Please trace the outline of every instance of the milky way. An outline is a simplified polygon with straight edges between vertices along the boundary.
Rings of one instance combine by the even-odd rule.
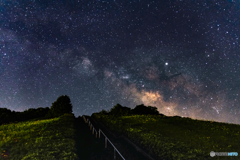
[[[233,123],[240,123],[240,45],[239,41],[240,31],[240,5],[238,1],[197,1],[173,0],[164,2],[135,0],[129,1],[125,0],[85,1],[81,0],[63,1],[34,0],[30,1],[11,0],[1,0],[0,6],[0,107],[18,111],[22,111],[29,108],[48,107],[61,95],[68,95],[71,99],[75,116],[86,114],[90,115],[103,109],[108,110],[118,103],[131,108],[141,104],[156,106],[161,113],[170,116],[177,115],[199,119],[212,120]]]

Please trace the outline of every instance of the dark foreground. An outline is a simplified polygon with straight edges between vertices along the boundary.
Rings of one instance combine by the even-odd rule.
[[[102,160],[113,160],[114,158],[114,150],[112,146],[111,146],[109,142],[107,143],[107,147],[105,150],[105,140],[103,135],[102,134],[100,138],[96,138],[96,134],[93,135],[89,128],[89,127],[84,121],[82,117],[75,119],[75,124],[77,133],[76,146],[78,152],[77,153],[79,157],[80,160],[97,160],[95,159]],[[126,160],[146,160],[150,159],[148,158],[139,152],[131,145],[123,139],[112,136],[106,129],[104,132]],[[116,153],[116,160],[120,160],[123,159],[119,156],[117,152]],[[98,124],[94,123],[93,119],[91,121],[98,131]],[[105,129],[100,128],[103,130]]]

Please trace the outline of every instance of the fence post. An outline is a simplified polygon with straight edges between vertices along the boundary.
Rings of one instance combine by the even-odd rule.
[[[96,139],[97,137],[97,130],[96,132]]]
[[[94,134],[94,126],[93,129],[92,134]]]
[[[114,160],[116,159],[116,152],[114,147]]]
[[[107,148],[107,138],[105,136],[105,148]]]
[[[85,124],[86,122],[86,120],[84,116],[83,117]]]
[[[100,128],[99,130],[99,139],[100,137]]]

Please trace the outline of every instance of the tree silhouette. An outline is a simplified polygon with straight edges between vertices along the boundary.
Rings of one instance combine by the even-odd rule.
[[[29,120],[37,118],[44,118],[44,117],[48,112],[50,109],[48,107],[44,108],[41,107],[36,109],[34,108],[30,108],[22,112],[17,112],[9,110],[11,109],[4,108],[0,108],[0,125],[6,123],[8,123],[18,121],[18,122],[23,121]]]
[[[118,116],[128,115],[130,113],[131,109],[127,107],[124,107],[119,104],[115,105],[110,111],[109,114],[113,115]]]
[[[108,113],[108,111],[107,111],[103,109],[103,110],[99,112],[100,114],[107,115]]]
[[[160,113],[156,110],[158,109],[155,107],[147,106],[149,107],[144,106],[144,104],[140,104],[142,105],[138,105],[133,109],[132,109],[131,113],[134,114],[141,114],[145,115],[149,114],[153,115],[157,115]]]
[[[70,98],[66,95],[63,95],[59,97],[58,98],[53,104],[52,102],[52,105],[49,111],[46,116],[47,117],[51,118],[53,117],[57,117],[62,115],[66,113],[70,113],[74,112],[72,110],[72,106]]]

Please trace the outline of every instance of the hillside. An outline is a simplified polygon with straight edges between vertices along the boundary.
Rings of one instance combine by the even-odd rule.
[[[210,157],[210,151],[221,152],[236,152],[240,150],[238,142],[240,141],[239,133],[240,129],[239,125],[196,120],[188,118],[182,118],[177,116],[173,117],[168,117],[161,114],[157,115],[132,115],[118,116],[104,113],[95,113],[91,116],[86,116],[94,126],[97,131],[102,130],[120,152],[124,158],[134,160],[142,159],[146,160],[150,159],[185,160],[204,160],[212,159],[216,160],[229,159],[238,159],[238,157]],[[81,159],[88,160],[96,160],[94,159],[104,160],[113,159],[114,155],[114,150],[108,141],[107,149],[105,146],[105,138],[102,133],[99,139],[97,132],[92,133],[87,123],[85,123],[83,117],[75,118],[73,114],[66,114],[59,117],[53,118],[37,118],[25,121],[0,125],[0,160],[16,160],[20,159],[24,160],[37,159],[56,159],[77,160]],[[117,153],[115,159],[122,159]]]
[[[240,150],[239,142],[240,138],[239,134],[240,132],[240,125],[212,122],[214,121],[205,121],[195,120],[188,118],[182,118],[178,116],[173,117],[169,117],[162,115],[139,115],[117,116],[109,114],[96,113],[92,115],[92,117],[103,124],[116,135],[122,135],[127,137],[133,142],[139,146],[148,153],[153,156],[157,156],[157,159],[166,159],[170,160],[179,159],[183,160],[192,159],[196,160],[215,159],[238,159],[238,157],[210,157],[210,151],[219,152],[236,152]]]
[[[74,116],[71,114],[66,114],[56,118],[48,119],[30,120],[22,122],[18,122],[2,125],[0,127],[0,160],[6,159],[11,160],[18,160],[47,159],[56,160],[63,159],[67,160],[72,159],[78,159],[76,153],[75,143],[74,136],[75,138],[74,120]]]
[[[49,119],[43,118],[34,119],[26,121],[6,124],[0,126],[0,160],[17,160],[46,159],[57,160],[61,159],[70,160],[76,160],[80,159],[89,160],[93,160],[97,159],[102,160],[112,160],[114,156],[113,148],[108,142],[108,146],[109,147],[105,148],[105,140],[102,134],[100,138],[93,135],[89,128],[88,124],[84,123],[84,121],[82,117],[75,118],[72,114],[66,114],[56,118]],[[133,159],[147,159],[139,153],[130,145],[125,142],[115,139],[108,134],[110,133],[104,132],[109,136],[116,147],[120,148],[126,157]],[[117,154],[116,156],[116,160],[121,159]],[[95,124],[95,128],[99,128],[97,124]]]

